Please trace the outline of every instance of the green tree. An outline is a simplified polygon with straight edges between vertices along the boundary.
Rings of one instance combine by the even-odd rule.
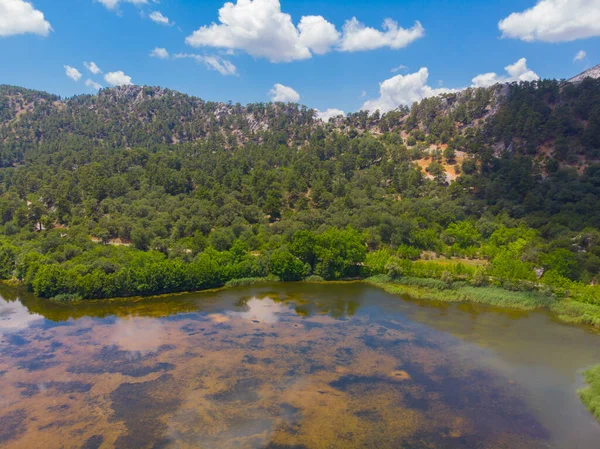
[[[286,248],[282,248],[271,254],[269,262],[269,268],[270,272],[278,277],[283,281],[298,281],[304,279],[310,272],[310,265],[304,262],[289,252]]]

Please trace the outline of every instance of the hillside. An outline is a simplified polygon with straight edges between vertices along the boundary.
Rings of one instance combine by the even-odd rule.
[[[19,280],[41,297],[68,294],[86,298],[152,293],[218,286],[233,278],[275,275],[283,279],[298,279],[310,274],[333,279],[386,272],[387,258],[471,258],[486,269],[477,282],[487,277],[509,288],[532,288],[540,281],[558,294],[594,297],[583,286],[599,281],[600,263],[600,80],[587,79],[579,83],[562,84],[551,80],[467,90],[430,99],[386,114],[360,112],[322,123],[313,110],[294,104],[252,104],[245,106],[210,102],[162,88],[127,86],[67,99],[14,87],[0,86],[0,277]],[[445,269],[430,268],[420,276],[450,276]],[[468,277],[457,268],[456,279]]]
[[[600,64],[595,66],[568,80],[568,82],[573,83],[577,83],[581,82],[587,78],[597,79],[600,78]]]
[[[52,151],[55,144],[89,147],[125,148],[211,141],[216,145],[231,149],[249,142],[262,143],[266,137],[276,134],[290,146],[302,147],[306,145],[311,134],[324,125],[316,116],[316,111],[298,105],[278,103],[240,105],[206,102],[198,98],[161,88],[128,86],[102,90],[97,96],[84,95],[62,100],[54,95],[8,86],[0,86],[0,166],[10,166],[23,162],[30,151]],[[591,106],[597,103],[598,83],[591,81],[575,87],[571,84],[561,86],[557,81],[542,81],[534,85],[499,85],[489,88],[470,89],[424,100],[410,108],[399,109],[383,115],[360,112],[331,120],[326,127],[342,133],[368,133],[378,136],[391,132],[398,133],[409,147],[417,146],[423,154],[421,165],[437,151],[451,150],[467,153],[475,135],[480,133],[485,144],[493,148],[497,156],[506,150],[544,159],[551,157],[563,165],[577,166],[580,171],[590,162],[598,161],[597,143],[593,135],[598,126],[598,117]],[[557,123],[564,130],[556,143]]]

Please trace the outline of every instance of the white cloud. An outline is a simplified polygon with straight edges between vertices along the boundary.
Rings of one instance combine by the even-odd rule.
[[[127,76],[123,71],[117,71],[115,72],[110,72],[105,75],[104,78],[107,83],[113,86],[131,85],[132,81],[131,77]]]
[[[424,34],[423,28],[418,21],[412,29],[401,29],[396,22],[390,19],[385,19],[382,31],[364,26],[355,18],[346,22],[341,34],[334,25],[321,16],[303,16],[296,27],[289,14],[282,12],[280,0],[237,0],[236,3],[228,2],[219,10],[219,23],[203,26],[186,38],[186,43],[194,47],[214,47],[229,50],[240,50],[258,58],[265,58],[272,62],[288,62],[310,58],[315,54],[324,54],[332,50],[343,51],[369,50],[388,46],[395,49],[402,48]]]
[[[400,71],[408,69],[408,67],[404,65],[400,65],[396,67],[395,67],[390,70],[390,72],[395,73],[399,72]]]
[[[520,39],[527,42],[539,41],[550,42],[563,42],[596,36],[600,36],[600,1],[596,0],[540,0],[535,6],[522,12],[513,13],[499,22],[499,28],[502,32],[504,37]]]
[[[103,72],[102,71],[98,66],[97,66],[95,62],[84,62],[84,65],[92,74],[97,75]]]
[[[229,61],[219,57],[220,56],[204,56],[203,59],[205,64],[210,68],[217,71],[223,75],[234,75],[238,72],[236,66]]]
[[[164,48],[155,47],[149,55],[156,58],[163,59],[168,59],[169,55],[168,51]]]
[[[102,85],[90,79],[88,79],[85,81],[85,85],[96,90],[98,90],[102,88]]]
[[[340,40],[340,33],[336,30],[335,26],[327,21],[321,16],[303,16],[298,26],[300,34],[299,39],[301,44],[310,49],[314,53],[321,55],[329,52],[334,45]]]
[[[174,54],[174,58],[178,59],[182,59],[186,58],[195,60],[198,64],[203,63],[208,69],[217,71],[224,76],[237,74],[237,69],[235,65],[229,61],[220,57],[215,55],[211,56],[211,55],[206,56],[195,54],[182,53]]]
[[[539,76],[527,67],[527,62],[526,58],[521,58],[514,64],[506,66],[505,69],[509,76],[500,76],[493,72],[482,74],[473,78],[472,82],[474,87],[488,87],[500,83],[507,83],[517,81],[532,81],[539,80]]]
[[[0,0],[0,37],[30,33],[38,34],[46,37],[52,29],[50,23],[44,19],[44,14],[40,11],[35,9],[31,3],[23,0]]]
[[[273,62],[287,62],[311,57],[310,49],[300,42],[300,34],[292,22],[290,15],[281,12],[279,0],[238,0],[237,4],[227,3],[219,10],[219,24],[214,23],[209,26],[203,26],[186,38],[186,43],[195,47],[206,46],[245,51],[253,56],[265,58]]]
[[[587,55],[587,54],[584,50],[580,50],[575,56],[573,61],[580,61],[585,59]]]
[[[166,25],[172,25],[172,22],[170,22],[169,18],[163,15],[160,11],[154,11],[149,14],[149,17],[153,22]]]
[[[357,51],[372,50],[384,47],[388,47],[394,49],[404,48],[417,39],[423,37],[425,31],[420,22],[417,21],[413,27],[408,30],[398,26],[398,23],[391,19],[386,19],[383,24],[384,32],[374,28],[368,27],[361,23],[355,18],[353,18],[346,22],[343,28],[343,37],[340,47],[342,51]]]
[[[285,86],[281,84],[277,83],[273,87],[269,92],[272,101],[277,102],[298,102],[300,99],[300,95],[293,88]]]
[[[340,116],[345,116],[345,112],[343,110],[332,108],[330,108],[324,111],[317,111],[317,117],[325,122],[328,122],[330,118],[332,118],[342,115]]]
[[[67,65],[64,66],[65,70],[65,74],[74,81],[78,81],[82,78],[82,74],[75,68]]]
[[[148,0],[97,0],[98,2],[102,4],[107,8],[113,10],[117,8],[120,3],[130,3],[136,5],[148,4]]]
[[[397,75],[385,81],[380,84],[380,97],[376,99],[370,100],[364,103],[362,109],[373,112],[377,110],[383,113],[393,110],[402,105],[410,106],[414,103],[423,99],[445,93],[453,92],[455,90],[443,88],[433,88],[427,85],[429,73],[427,68],[421,68],[418,72],[406,75]]]

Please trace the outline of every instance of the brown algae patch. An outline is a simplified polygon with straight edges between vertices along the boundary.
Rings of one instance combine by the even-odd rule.
[[[547,443],[547,434],[517,398],[518,388],[486,371],[452,360],[452,346],[444,345],[439,338],[405,321],[377,321],[356,314],[357,302],[315,302],[295,297],[275,297],[270,295],[246,298],[233,307],[194,314],[188,312],[165,319],[131,316],[125,318],[81,319],[62,326],[26,328],[13,341],[19,349],[8,351],[0,363],[3,415],[0,419],[0,436],[3,448],[143,448],[330,449],[422,447],[538,448]],[[30,362],[50,351],[49,341],[54,343],[51,362],[32,371],[18,362]],[[482,432],[483,421],[492,423]],[[478,410],[481,402],[490,404]]]

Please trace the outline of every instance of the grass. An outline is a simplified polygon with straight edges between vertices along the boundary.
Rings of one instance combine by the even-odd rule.
[[[271,282],[279,282],[279,279],[275,277],[270,276],[268,277],[263,277],[243,278],[233,279],[229,281],[225,284],[225,287],[237,287],[248,286],[260,283]]]
[[[600,364],[587,370],[583,373],[584,379],[589,386],[579,391],[579,395],[582,401],[596,418],[600,422]]]
[[[423,300],[433,300],[445,302],[468,302],[491,305],[498,307],[526,310],[546,309],[551,311],[558,319],[564,322],[574,324],[586,324],[600,329],[600,306],[569,300],[558,299],[553,295],[535,291],[511,291],[498,287],[475,287],[463,282],[447,283],[435,279],[405,278],[393,280],[386,276],[377,276],[365,280],[370,284],[381,288],[390,293],[404,295]]]
[[[321,277],[316,275],[312,275],[304,279],[304,282],[314,283],[318,283],[325,282],[325,279]]]
[[[496,306],[526,310],[533,310],[539,308],[548,307],[556,300],[549,296],[536,292],[518,292],[510,291],[497,287],[474,287],[464,283],[458,283],[450,284],[434,279],[408,278],[401,278],[397,280],[392,280],[386,276],[378,276],[365,280],[371,284],[377,286],[391,293],[407,295],[418,299],[435,300],[446,302],[471,302]]]
[[[51,301],[61,303],[73,303],[80,302],[83,298],[77,294],[63,293],[50,298]]]

